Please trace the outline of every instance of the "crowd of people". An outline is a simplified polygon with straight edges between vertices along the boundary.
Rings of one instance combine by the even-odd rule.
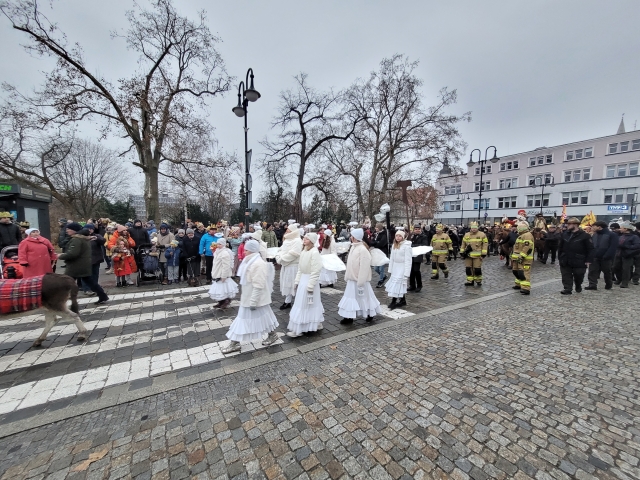
[[[18,245],[17,262],[23,277],[41,275],[54,270],[57,260],[64,260],[66,274],[75,278],[88,295],[98,295],[97,305],[107,302],[108,297],[99,283],[100,267],[105,263],[105,274],[115,274],[117,288],[133,285],[132,275],[144,267],[134,253],[142,247],[156,257],[162,284],[200,285],[203,276],[216,308],[226,309],[240,292],[240,307],[227,335],[230,341],[224,352],[240,351],[241,343],[261,339],[266,346],[278,339],[275,330],[278,324],[271,308],[274,281],[277,273],[283,302],[279,309],[289,311],[288,335],[294,337],[323,329],[324,310],[320,293],[322,288],[332,288],[337,281],[337,270],[345,270],[345,289],[337,310],[346,326],[360,316],[370,323],[382,310],[371,285],[372,273],[376,275],[376,288],[386,288],[390,310],[405,306],[407,292],[419,293],[423,289],[421,264],[431,264],[431,280],[450,277],[447,262],[465,259],[465,286],[481,286],[483,281],[482,265],[487,256],[500,255],[515,276],[513,288],[525,295],[531,294],[531,271],[536,250],[541,263],[559,261],[564,295],[582,291],[585,274],[589,283],[584,290],[596,290],[601,275],[606,289],[640,284],[640,223],[595,221],[587,225],[575,218],[548,224],[540,214],[531,223],[521,218],[490,226],[472,222],[467,226],[448,226],[437,223],[396,228],[382,223],[299,225],[296,221],[231,225],[224,221],[209,225],[189,220],[177,227],[134,220],[121,225],[107,219],[89,220],[83,224],[62,218],[57,243],[62,253],[56,253],[52,244],[35,229],[15,224],[8,211],[0,214],[0,247]],[[338,260],[337,254],[343,262],[340,268],[331,267],[331,256]],[[416,247],[432,247],[414,253]]]

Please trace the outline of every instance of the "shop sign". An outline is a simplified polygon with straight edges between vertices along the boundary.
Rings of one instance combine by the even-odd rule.
[[[628,204],[615,204],[613,205],[608,205],[608,211],[612,212],[621,213],[626,213],[630,212],[630,208]]]
[[[13,189],[13,185],[7,184],[0,184],[0,192],[11,192]]]

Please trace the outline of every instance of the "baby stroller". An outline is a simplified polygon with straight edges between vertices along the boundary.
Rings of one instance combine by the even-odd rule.
[[[162,283],[163,279],[163,275],[159,263],[159,255],[161,254],[161,250],[153,244],[142,244],[135,249],[135,258],[138,269],[138,273],[136,281],[136,285],[139,286],[146,282]]]
[[[18,246],[7,246],[0,251],[0,278],[5,279],[18,279],[23,278],[22,268],[19,264],[18,259]]]

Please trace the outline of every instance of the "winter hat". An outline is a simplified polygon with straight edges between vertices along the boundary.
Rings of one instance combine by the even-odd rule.
[[[305,226],[305,229],[310,230],[314,230],[316,227],[316,225],[314,224],[309,224]]]
[[[36,231],[40,232],[39,229],[35,228],[30,228],[28,229],[24,232],[28,235],[33,232]]]
[[[170,245],[175,247],[179,245],[179,242],[176,240],[172,240],[170,243]]]
[[[289,219],[288,221],[288,225],[291,225],[296,224],[296,221],[293,219]]]
[[[256,230],[255,232],[249,234],[250,237],[258,241],[261,241],[262,237],[262,234],[260,230]]]
[[[620,225],[619,224],[614,222],[609,225],[609,228],[613,230],[613,229],[620,228]]]
[[[327,225],[326,224],[322,224],[321,227],[322,229],[326,229],[327,227]]]
[[[313,245],[315,245],[318,239],[318,237],[317,233],[312,232],[308,232],[304,237],[308,239],[312,242]]]
[[[397,231],[396,229],[395,235],[400,235],[404,238],[406,238],[406,232],[404,230],[400,229],[398,229]]]
[[[178,232],[176,233],[180,234],[183,233],[181,234],[185,234],[185,230],[183,229],[178,229]]]
[[[226,247],[227,241],[226,243],[226,239],[223,238],[219,238],[216,243],[220,246],[222,247]]]
[[[142,221],[139,219],[135,219],[133,223],[134,227],[137,223],[140,223],[142,226]]]
[[[325,231],[324,229],[324,234],[328,236],[332,236],[333,234],[333,232],[331,230],[327,229]]]
[[[620,228],[623,228],[631,231],[635,231],[635,227],[632,223],[628,221],[625,221],[620,224]]]
[[[126,222],[125,225],[128,229],[129,228],[133,227],[133,224],[130,222]]]
[[[83,228],[77,232],[78,235],[89,236],[91,235],[90,231],[87,229]]]
[[[260,246],[260,245],[257,241],[252,239],[252,240],[247,241],[245,244],[245,251],[250,251],[248,252],[254,253],[259,252]]]
[[[351,222],[350,221],[348,225],[352,227],[354,227],[358,225],[358,222],[354,221]]]
[[[84,228],[87,229],[93,229],[95,232],[96,228],[95,225],[91,223],[86,223],[88,224],[85,224]]]
[[[167,223],[163,223],[160,225],[160,229],[167,229],[167,230],[169,229],[169,225],[165,224]]]
[[[187,228],[186,230],[186,234],[194,234],[194,230],[190,228]]]
[[[294,231],[298,228],[299,224],[294,222],[295,223],[289,223],[288,229],[286,229],[290,232],[292,232]]]
[[[364,234],[364,230],[361,228],[355,228],[351,230],[351,236],[355,238],[356,240],[361,241],[363,240]]]
[[[155,226],[154,220],[148,220],[148,221],[147,223],[153,226]]]
[[[73,222],[66,225],[66,229],[70,229],[76,232],[79,232],[81,229],[82,231],[82,226],[78,223],[77,222]]]

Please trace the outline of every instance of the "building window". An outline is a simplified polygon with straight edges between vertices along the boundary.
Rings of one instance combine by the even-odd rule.
[[[509,197],[498,197],[498,208],[516,208],[517,198],[516,196],[513,196]]]
[[[450,195],[457,194],[461,193],[461,184],[457,184],[459,185],[446,186],[444,189],[444,194],[446,195]]]
[[[639,150],[640,148],[640,139],[635,139],[637,140],[633,140],[632,145],[632,150]]]
[[[613,144],[609,144],[609,154],[613,154],[617,153],[618,149],[618,143],[611,143]]]
[[[535,157],[530,157],[529,160],[529,166],[531,167],[538,166],[546,164],[550,164],[553,163],[553,158],[551,154],[547,155],[543,155]]]
[[[551,177],[552,177],[551,173],[544,173],[546,174],[530,175],[528,178],[528,185],[530,186],[534,186],[540,184],[543,182],[546,184],[550,184],[551,182]]]
[[[564,182],[566,183],[574,181],[589,180],[590,178],[591,168],[586,168],[584,169],[569,170],[564,172]]]
[[[636,188],[623,188],[619,189],[604,189],[604,204],[619,203],[631,203],[633,200],[636,192]]]
[[[478,210],[478,208],[479,204],[481,205],[481,209],[483,209],[488,210],[489,208],[490,203],[490,199],[486,198],[482,198],[480,204],[479,199],[475,199],[474,202],[474,210]]]
[[[563,205],[588,205],[588,197],[589,191],[577,191],[575,192],[564,192],[562,195],[562,199]]]
[[[476,167],[475,170],[475,175],[480,175],[480,170],[482,167],[482,175],[491,173],[492,166],[490,165],[485,165],[487,166],[480,167]]]
[[[499,188],[501,189],[516,188],[518,187],[518,178],[516,177],[514,178],[508,178],[499,180]]]
[[[578,160],[584,158],[589,158],[593,156],[593,147],[586,147],[583,149],[579,149],[567,151],[565,157],[566,161]]]
[[[445,201],[444,204],[444,210],[447,211],[460,211],[461,209],[461,201]]]
[[[527,207],[538,207],[543,206],[544,207],[549,205],[549,194],[544,194],[544,196],[539,194],[537,195],[527,195]],[[542,201],[542,205],[541,204]]]
[[[606,178],[622,177],[629,176],[633,176],[638,175],[638,170],[639,162],[633,162],[626,164],[608,165],[606,168]]]
[[[483,181],[483,186],[482,190],[490,190],[490,181],[485,181],[484,183]],[[479,191],[481,190],[480,185],[482,185],[478,182],[474,183],[474,191]]]
[[[622,141],[624,142],[620,142],[620,152],[627,152],[629,149],[629,141]]]
[[[515,160],[513,161],[504,162],[500,163],[500,171],[505,171],[509,170],[518,169],[519,167],[519,160]]]

